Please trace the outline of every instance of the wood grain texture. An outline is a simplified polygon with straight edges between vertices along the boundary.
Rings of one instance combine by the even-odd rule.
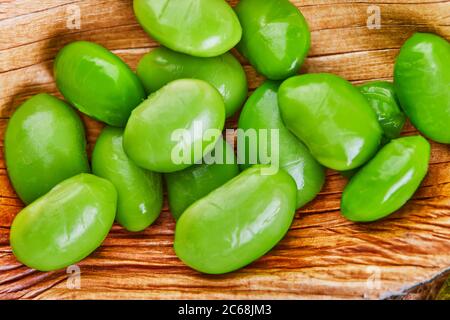
[[[348,222],[339,213],[340,194],[346,182],[337,172],[328,172],[326,185],[316,200],[299,210],[289,233],[269,254],[238,272],[220,276],[201,275],[185,266],[177,259],[172,248],[174,224],[166,205],[160,219],[144,232],[132,234],[115,225],[101,248],[78,265],[81,269],[81,289],[69,289],[66,270],[43,273],[25,267],[16,261],[9,245],[9,228],[14,217],[23,208],[8,181],[3,156],[3,138],[0,147],[0,299],[95,299],[99,298],[202,299],[250,299],[347,298],[351,299],[396,297],[449,271],[450,261],[450,146],[433,143],[429,174],[414,197],[402,210],[379,222],[365,225]],[[85,0],[81,1],[59,0],[28,1],[0,0],[0,134],[2,138],[9,116],[24,100],[41,91],[59,95],[52,76],[52,60],[60,48],[73,40],[88,40],[97,42],[112,50],[134,68],[142,55],[158,45],[145,34],[134,19],[130,0]],[[384,0],[377,1],[325,0],[293,1],[301,10],[309,22],[312,32],[312,50],[301,72],[332,72],[356,83],[377,79],[392,79],[393,63],[401,44],[415,31],[431,31],[450,39],[450,1]],[[367,11],[370,5],[379,5],[382,14],[381,29],[370,30],[366,27]],[[90,151],[103,126],[85,117]],[[239,56],[245,66],[251,91],[264,80]],[[68,29],[67,23],[73,10],[78,8],[81,13],[81,29]],[[415,134],[415,129],[408,123],[404,134]],[[237,118],[227,121],[227,127],[235,128]]]

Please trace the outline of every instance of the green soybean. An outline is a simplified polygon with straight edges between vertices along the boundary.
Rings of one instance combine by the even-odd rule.
[[[236,270],[252,262],[268,252],[282,239],[288,230],[294,217],[296,201],[296,186],[294,181],[284,170],[279,170],[276,174],[268,175],[263,174],[264,166],[255,165],[193,204],[184,212],[178,221],[176,226],[174,248],[178,257],[189,266],[201,272],[211,274],[221,274]]]
[[[106,179],[113,183],[118,193],[118,206],[116,219],[123,227],[129,231],[142,231],[154,222],[161,212],[163,198],[161,176],[159,173],[154,173],[140,168],[136,165],[128,158],[123,149],[123,129],[108,127],[103,130],[96,143],[92,156],[92,169],[94,174],[98,176]]]
[[[382,132],[375,113],[363,95],[347,81],[337,76],[329,74],[309,74],[290,78],[281,84],[279,91],[278,98],[282,117],[287,127],[308,147],[312,154],[322,165],[335,170],[344,171],[359,167],[370,159],[376,152],[380,144]]]
[[[412,196],[427,173],[430,154],[430,145],[422,136],[412,136],[395,139],[383,147],[371,161],[367,164],[353,177],[345,188],[341,202],[341,212],[349,220],[360,222],[368,222],[377,220],[387,216],[402,207]]]
[[[164,46],[176,51],[199,57],[211,57],[220,55],[228,51],[238,43],[242,34],[242,30],[239,21],[234,12],[227,2],[223,0],[134,0],[133,4],[136,17],[143,28],[150,36],[158,41]]]
[[[393,83],[385,81],[372,81],[358,87],[358,88],[368,101],[370,106],[375,112],[383,132],[383,134],[380,146],[381,147],[393,139],[399,137],[406,121],[406,117],[405,115],[399,106],[397,97],[396,96]],[[342,175],[347,178],[351,178],[360,168],[356,168],[351,170],[341,172]]]
[[[367,98],[371,107],[375,112],[377,114],[378,120],[383,131],[382,145],[395,138],[399,137],[407,118],[399,106],[398,100],[396,96],[394,86],[392,83],[385,81],[375,81],[373,82],[369,82],[359,87],[359,89],[363,95]]]
[[[145,91],[139,79],[121,59],[100,45],[91,42],[79,41],[65,46],[58,54],[55,61],[54,72],[57,86],[67,100],[82,112],[96,119],[113,126],[124,127],[131,111],[145,99]]]
[[[171,81],[183,78],[191,78],[203,80],[211,84],[220,92],[224,99],[227,117],[232,116],[243,104],[247,96],[248,87],[245,72],[237,59],[228,52],[218,57],[206,58],[199,58],[175,52],[163,47],[161,47],[152,51],[143,57],[139,63],[137,69],[137,73],[144,85],[148,94],[155,92]]]
[[[19,197],[27,204],[42,196],[60,182],[70,177],[90,170],[86,150],[86,143],[83,123],[74,110],[58,99],[48,94],[39,94],[28,100],[19,107],[9,120],[5,135],[5,155],[7,171],[12,184]]]
[[[171,82],[153,94],[133,111],[124,132],[124,149],[128,156],[140,167],[156,172],[167,173],[182,170],[194,164],[213,149],[220,136],[225,120],[225,109],[222,97],[216,89],[209,84],[201,80],[189,79],[182,79]],[[213,131],[217,132],[209,137],[207,133]]]
[[[238,126],[241,134],[245,134],[249,130],[256,130],[256,138],[254,147],[252,149],[249,142],[250,141],[246,140],[246,148],[238,148],[238,155],[245,163],[244,168],[251,165],[250,160],[255,157],[258,163],[265,163],[265,160],[260,157],[260,155],[269,155],[277,160],[280,167],[288,172],[295,181],[297,185],[297,208],[301,207],[313,199],[320,191],[323,185],[325,178],[324,168],[314,159],[309,151],[304,144],[297,139],[285,126],[281,118],[278,103],[278,92],[279,84],[275,82],[267,81],[253,93],[246,103],[240,115]],[[266,135],[259,135],[261,130],[277,130],[278,134],[278,141],[272,141],[269,131]],[[272,149],[272,143],[276,143],[278,152]],[[255,153],[252,158],[250,153],[253,151]],[[265,139],[265,143],[261,143],[261,139]]]
[[[25,208],[16,216],[11,226],[10,241],[13,252],[19,261],[31,268],[43,271],[49,271],[64,268],[80,261],[98,248],[106,237],[113,223],[115,214],[117,197],[115,187],[108,181],[89,174],[79,174],[60,183],[48,193]]]
[[[424,33],[416,33],[409,39],[405,43],[402,47],[399,55],[396,60],[394,74],[394,80],[396,91],[402,107],[413,124],[418,130],[431,139],[437,142],[450,144],[450,131],[449,127],[450,121],[450,45],[448,41],[436,35]]]
[[[246,57],[259,73],[272,80],[283,80],[296,74],[299,70],[310,48],[310,32],[306,20],[296,6],[295,6],[288,0],[241,0],[236,7],[236,12],[241,23],[243,31],[242,38],[237,47],[238,50]]]
[[[221,186],[234,177],[239,174],[239,168],[232,148],[224,139],[220,139],[216,148],[211,152],[213,156],[204,158],[202,164],[197,164],[181,171],[170,173],[165,175],[165,179],[167,187],[169,204],[170,210],[175,219],[179,219],[181,215],[192,203],[205,196],[215,189]]]

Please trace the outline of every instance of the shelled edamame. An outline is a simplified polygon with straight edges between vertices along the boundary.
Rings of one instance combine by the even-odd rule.
[[[330,74],[308,74],[290,78],[281,84],[278,94],[278,99],[282,117],[286,125],[309,149],[314,157],[323,165],[329,168],[343,171],[353,169],[362,165],[374,155],[380,144],[382,132],[375,113],[361,93],[347,81],[337,76]]]
[[[361,222],[368,222],[380,219],[390,214],[404,205],[417,189],[427,172],[430,153],[430,145],[422,136],[413,136],[395,139],[382,148],[372,160],[359,171],[350,181],[343,193],[341,205],[341,211],[344,216],[350,220]]]
[[[305,145],[294,136],[285,126],[281,118],[278,103],[278,93],[279,83],[267,81],[254,92],[245,105],[241,113],[238,124],[238,128],[244,130],[237,133],[239,134],[245,134],[246,130],[252,129],[260,132],[263,130],[277,130],[278,141],[272,141],[271,136],[269,132],[257,138],[252,149],[250,144],[245,145],[244,149],[238,149],[238,157],[244,160],[243,167],[248,169],[252,157],[256,158],[258,163],[268,163],[259,156],[268,154],[277,161],[279,166],[290,174],[297,184],[297,208],[301,207],[316,197],[322,187],[325,179],[324,168],[315,160]],[[276,143],[274,151],[272,149],[272,143]],[[277,149],[278,154],[275,153]]]
[[[288,230],[294,218],[296,202],[296,183],[283,169],[272,175],[265,175],[261,172],[265,166],[255,165],[193,204],[182,215],[178,221],[176,226],[174,246],[176,254],[188,265],[201,272],[212,274],[218,274],[230,272],[245,266],[263,255],[282,239]]]
[[[9,121],[5,136],[5,157],[9,177],[16,192],[24,203],[29,204],[52,189],[57,184],[70,177],[80,173],[86,173],[90,171],[86,149],[85,131],[82,121],[74,111],[62,101],[48,94],[39,94],[29,99],[18,108]]]
[[[205,196],[215,189],[221,186],[234,177],[239,174],[239,168],[232,147],[223,139],[218,140],[218,148],[213,149],[211,158],[219,158],[221,161],[209,161],[207,155],[203,163],[194,165],[181,171],[165,174],[165,179],[167,187],[168,198],[170,210],[175,219],[179,219],[181,215],[191,204]]]
[[[171,82],[153,94],[132,112],[124,132],[124,148],[127,155],[140,167],[156,172],[168,173],[182,170],[191,166],[212,150],[219,138],[218,134],[208,137],[204,136],[203,132],[209,130],[221,133],[224,127],[225,117],[225,107],[222,97],[216,89],[209,84],[201,80],[187,79],[182,79]],[[179,161],[174,161],[174,157],[179,157]],[[199,151],[195,146],[200,145]]]
[[[175,80],[185,78],[191,78],[203,80],[209,83],[217,89],[223,97],[225,105],[227,118],[232,116],[243,104],[247,96],[248,87],[245,72],[239,62],[232,54],[228,53],[215,57],[207,58],[199,58],[172,51],[164,47],[160,47],[152,51],[143,57],[140,61],[137,68],[137,73],[145,87],[148,94],[155,92],[168,83]]]
[[[358,87],[361,93],[365,96],[368,101],[370,106],[375,112],[383,133],[381,141],[380,148],[393,139],[399,137],[406,121],[406,117],[398,105],[398,100],[395,93],[394,86],[391,82],[383,81],[372,81],[364,84]],[[339,172],[346,178],[350,178],[357,172],[359,168]]]
[[[306,21],[301,12],[288,0],[241,0],[236,7],[236,12],[242,25],[243,33],[242,38],[237,47],[237,48],[262,75],[272,80],[283,80],[290,76],[295,75],[299,70],[310,49],[310,32]]]
[[[376,114],[380,125],[383,131],[383,135],[381,143],[384,144],[391,140],[399,137],[406,121],[406,117],[400,108],[393,84],[386,81],[375,81],[366,83],[358,87],[360,91],[366,98],[369,102],[369,104]]]
[[[394,72],[394,80],[396,91],[400,101],[401,105],[412,122],[417,129],[432,140],[442,143],[450,144],[450,45],[448,41],[434,34],[420,33],[416,33],[404,43],[402,47],[399,55],[396,60]]]
[[[159,215],[162,208],[163,197],[162,182],[161,174],[146,170],[139,167],[130,160],[123,149],[123,129],[110,127],[106,127],[98,138],[92,156],[92,172],[98,176],[107,179],[113,183],[118,193],[118,199],[116,219],[124,228],[130,231],[142,231],[155,221]]]
[[[240,23],[233,10],[225,0],[174,0],[168,1],[156,0],[133,0],[134,11],[137,19],[143,28],[150,36],[158,41],[164,46],[176,51],[199,57],[213,57],[223,54],[233,48],[241,39],[242,31]]]
[[[81,260],[99,247],[109,232],[115,218],[117,193],[113,185],[108,181],[90,174],[80,174],[63,181],[46,194],[22,210],[15,218],[11,227],[10,241],[13,252],[19,261],[30,267],[43,271],[50,271],[66,267]]]
[[[358,87],[333,74],[297,74],[310,49],[310,34],[306,20],[298,9],[287,0],[241,0],[234,11],[225,0],[134,0],[134,11],[139,22],[147,33],[163,45],[144,56],[137,67],[137,75],[118,57],[99,44],[79,40],[62,48],[54,61],[54,75],[57,86],[67,101],[81,112],[108,125],[97,139],[92,156],[92,175],[89,165],[83,124],[74,110],[62,101],[47,94],[36,95],[21,105],[10,119],[5,136],[5,155],[8,175],[18,195],[27,206],[15,218],[11,226],[10,241],[13,252],[19,261],[41,271],[57,270],[78,262],[99,247],[116,221],[129,231],[143,231],[159,217],[163,201],[162,175],[166,182],[170,208],[176,221],[174,247],[176,255],[190,267],[203,273],[222,274],[242,268],[270,251],[286,235],[297,210],[314,199],[326,181],[324,167],[355,173],[346,186],[341,201],[341,215],[354,222],[371,222],[385,217],[399,209],[413,196],[427,172],[430,155],[430,143],[421,136],[399,137],[407,115],[419,131],[437,142],[450,144],[450,47],[448,41],[436,35],[417,33],[403,45],[395,65],[394,84],[377,80]],[[248,89],[245,72],[237,59],[229,52],[235,45],[263,77],[281,82],[266,81],[249,97],[239,117],[237,155],[222,135],[226,117],[232,117],[245,101]],[[239,129],[257,137],[240,146]],[[276,135],[259,135],[262,130],[276,130]],[[222,152],[222,163],[217,163],[218,153]]]
[[[80,111],[98,120],[113,126],[123,127],[126,123],[131,111],[145,99],[145,91],[139,79],[121,59],[100,45],[91,42],[79,41],[65,46],[57,55],[54,65],[54,73],[57,86],[66,99]]]

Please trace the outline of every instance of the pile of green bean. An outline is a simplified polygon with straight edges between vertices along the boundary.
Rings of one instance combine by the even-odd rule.
[[[354,222],[371,222],[385,217],[402,207],[412,196],[427,173],[431,144],[421,135],[399,137],[407,117],[424,136],[439,143],[450,144],[450,43],[434,34],[415,33],[402,47],[395,63],[394,83],[379,81],[356,87],[340,77],[327,73],[297,75],[310,49],[310,34],[306,20],[298,9],[287,0],[241,0],[234,10],[223,0],[134,0],[134,12],[144,30],[163,45],[144,56],[138,65],[136,74],[118,57],[98,44],[82,41],[70,43],[58,53],[54,63],[54,80],[67,103],[45,93],[34,96],[19,107],[9,121],[5,138],[5,155],[9,177],[16,192],[27,206],[16,216],[11,227],[10,242],[16,258],[29,267],[44,271],[60,269],[80,261],[101,245],[115,221],[129,231],[138,232],[150,226],[159,217],[163,202],[163,181],[167,188],[170,209],[176,220],[174,247],[177,256],[190,267],[204,273],[221,274],[242,268],[271,250],[287,233],[297,209],[314,199],[324,184],[326,167],[351,177],[342,195],[341,214]],[[277,130],[277,150],[260,135],[252,148],[238,149],[237,154],[222,136],[226,119],[234,115],[245,102],[238,124],[239,130]],[[85,115],[107,124],[97,141],[89,164],[83,123],[72,106]],[[234,46],[266,80],[246,101],[248,91],[246,75],[239,61],[229,52]],[[189,139],[173,141],[173,132],[179,129],[195,132],[194,123],[200,124],[203,130],[214,129],[221,134],[208,136],[195,134]],[[203,161],[213,153],[231,154],[231,161],[207,163]],[[264,154],[275,156],[280,169],[268,175],[265,171],[270,166]],[[183,153],[189,162],[173,161],[173,150]]]

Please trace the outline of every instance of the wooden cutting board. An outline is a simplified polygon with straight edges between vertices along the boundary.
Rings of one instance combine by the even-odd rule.
[[[166,299],[178,298],[243,299],[351,298],[387,298],[405,293],[450,271],[450,146],[433,143],[430,170],[419,191],[403,209],[380,222],[369,224],[355,224],[344,219],[339,212],[341,192],[346,182],[338,173],[329,170],[325,187],[315,201],[298,211],[291,229],[283,241],[267,255],[240,271],[220,276],[202,275],[190,269],[178,260],[172,248],[174,223],[166,206],[156,223],[144,232],[132,234],[115,225],[101,248],[78,265],[79,269],[43,273],[31,270],[16,261],[9,246],[9,228],[14,217],[23,207],[10,186],[5,169],[2,138],[0,161],[0,298],[51,299],[135,298]],[[158,45],[145,34],[135,20],[130,0],[46,0],[40,1],[0,0],[0,133],[2,137],[9,117],[24,100],[37,93],[48,92],[59,96],[52,75],[52,60],[60,48],[74,40],[95,41],[112,50],[134,68],[142,55]],[[302,72],[333,72],[355,83],[378,79],[392,80],[393,62],[401,44],[415,31],[434,32],[450,40],[450,1],[384,0],[377,1],[323,0],[293,1],[305,15],[312,31],[312,48]],[[90,151],[102,126],[85,117]],[[263,81],[243,59],[251,91]],[[368,29],[366,20],[379,9],[381,14],[381,29]],[[409,123],[405,129],[405,134],[417,133]],[[227,122],[227,127],[235,127],[236,118]]]

